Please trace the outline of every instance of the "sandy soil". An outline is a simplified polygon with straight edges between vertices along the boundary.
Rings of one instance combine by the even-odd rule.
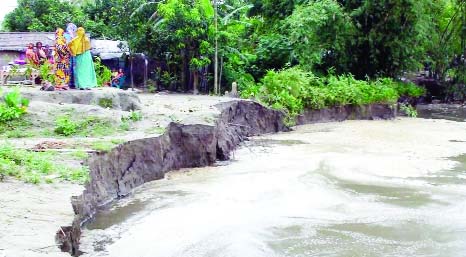
[[[74,214],[71,206],[70,199],[71,195],[77,195],[82,192],[83,187],[79,185],[65,183],[45,184],[37,185],[27,184],[12,179],[8,179],[0,184],[0,257],[33,257],[50,256],[48,257],[70,256],[62,252],[56,247],[54,237],[57,230],[60,226],[71,222]]]
[[[84,186],[66,183],[31,185],[10,178],[0,183],[0,257],[13,257],[70,256],[59,251],[55,244],[54,236],[58,228],[62,225],[71,223],[74,216],[70,202],[70,197],[81,193]],[[219,112],[214,106],[218,103],[232,100],[231,98],[162,93],[158,94],[142,94],[138,94],[142,104],[143,120],[133,124],[134,128],[127,132],[115,135],[99,137],[45,138],[32,138],[4,139],[1,143],[12,144],[20,148],[30,149],[36,145],[45,142],[61,142],[71,146],[85,145],[95,141],[120,139],[124,141],[147,137],[157,136],[163,133],[163,128],[173,121],[189,124],[195,123],[212,124]],[[129,115],[126,111],[106,109],[93,105],[48,103],[31,99],[29,114],[32,121],[36,126],[52,126],[57,115],[64,110],[73,108],[76,115],[84,116],[91,115],[105,117],[114,120],[116,125],[122,115]]]
[[[29,149],[45,141],[50,142],[63,142],[67,145],[72,146],[83,144],[88,144],[94,141],[97,141],[117,139],[125,141],[148,137],[157,136],[163,133],[163,129],[171,122],[180,122],[184,124],[211,124],[215,121],[219,111],[213,106],[219,103],[233,100],[232,98],[182,94],[169,94],[165,93],[153,94],[140,93],[138,96],[141,100],[142,104],[142,111],[143,119],[132,124],[132,130],[111,135],[98,137],[70,137],[64,138],[42,137],[18,138],[5,139],[4,141],[21,148]],[[84,117],[87,115],[102,117],[111,120],[117,127],[122,116],[128,116],[129,112],[118,110],[108,109],[93,105],[71,104],[59,104],[49,103],[32,99],[30,104],[29,115],[34,125],[43,129],[48,127],[53,132],[54,122],[56,118],[72,108],[73,116]]]

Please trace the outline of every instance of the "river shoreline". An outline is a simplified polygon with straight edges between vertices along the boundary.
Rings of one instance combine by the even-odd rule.
[[[90,168],[91,179],[82,196],[73,197],[72,203],[76,216],[71,226],[62,226],[57,233],[57,240],[62,250],[74,255],[80,255],[79,245],[82,225],[93,217],[99,208],[127,195],[136,187],[150,181],[164,178],[166,172],[183,168],[211,166],[217,160],[228,160],[231,152],[245,139],[252,136],[289,130],[284,123],[284,115],[280,112],[269,109],[257,103],[243,100],[235,100],[230,102],[222,103],[215,105],[220,113],[213,126],[195,124],[189,125],[170,123],[164,135],[154,138],[148,138],[127,142],[105,153],[94,154],[88,161]],[[296,123],[301,124],[320,122],[341,121],[348,119],[393,119],[396,115],[396,106],[374,104],[366,106],[354,107],[339,107],[322,110],[305,112]]]
[[[237,100],[229,98],[185,95],[155,94],[157,95],[137,94],[141,99],[139,105],[143,114],[147,117],[158,117],[152,120],[143,120],[137,130],[121,137],[122,141],[131,141],[144,140],[148,138],[157,138],[160,133],[150,134],[138,132],[155,125],[159,127],[168,126],[174,126],[168,132],[172,130],[183,137],[197,130],[196,136],[202,135],[199,131],[208,131],[205,135],[216,135],[208,140],[218,141],[219,136],[228,136],[222,139],[220,145],[211,142],[210,156],[205,160],[205,164],[211,164],[216,160],[227,160],[230,153],[238,144],[249,136],[259,135],[261,131],[269,133],[288,129],[281,123],[277,123],[277,113],[270,116],[269,123],[254,118],[258,116],[262,116],[267,110],[250,101]],[[313,111],[311,115],[306,116],[303,122],[298,120],[298,124],[311,123],[322,121],[329,122],[350,119],[379,119],[394,118],[396,109],[382,105],[367,107],[343,107],[326,110]],[[66,199],[82,190],[81,186],[77,186],[72,193],[56,188],[49,191],[47,197],[63,206],[69,206],[69,202],[65,200],[61,201],[53,195],[59,194],[62,199]],[[48,256],[63,256],[48,246],[53,244],[53,234],[47,234],[47,243],[42,244],[40,248],[46,247],[42,252]],[[26,138],[18,141],[17,145],[27,148],[43,140],[55,140],[50,138],[46,139]],[[32,110],[39,112],[45,105],[42,97],[40,101],[32,101]],[[239,102],[246,103],[247,106],[252,106],[256,113],[247,115],[249,107],[231,107]],[[49,229],[61,225],[70,224],[62,218],[60,222],[49,223]],[[123,196],[132,191],[132,185],[116,194],[117,198]],[[218,120],[222,118],[224,114],[223,132],[215,131],[218,126]],[[68,103],[51,105],[51,109],[60,106],[67,107]],[[68,232],[65,225],[63,229],[59,229],[58,235]],[[109,109],[105,112],[117,114],[122,111]],[[256,123],[256,127],[251,130],[248,124],[252,121]],[[67,212],[68,221],[73,213],[68,207]],[[74,107],[86,106],[84,110],[90,109],[90,105],[80,104]],[[0,257],[4,253],[10,253],[5,250],[0,249]],[[242,116],[247,118],[239,121],[234,119]],[[100,202],[100,204],[108,203],[112,200]],[[80,218],[80,225],[86,219]],[[91,104],[95,104],[95,101],[87,101]],[[91,137],[84,140],[96,140]],[[96,153],[101,156],[107,153]],[[171,124],[175,116],[176,122]],[[85,139],[69,139],[77,141]],[[129,149],[138,143],[128,143],[133,145]],[[118,104],[117,109],[124,105]],[[63,97],[59,99],[74,99]],[[91,107],[96,108],[101,112],[100,107]],[[18,208],[13,205],[9,208]],[[79,240],[78,236],[73,238]],[[200,166],[201,162],[195,165]],[[18,242],[22,240],[18,238]]]
[[[358,253],[373,256],[402,256],[404,252],[412,256],[440,256],[442,252],[449,256],[458,256],[466,246],[462,240],[465,223],[462,216],[466,191],[464,184],[466,143],[463,139],[466,124],[452,121],[409,118],[398,118],[393,120],[331,122],[299,126],[292,132],[268,134],[251,138],[240,145],[231,161],[219,166],[186,169],[168,174],[168,178],[147,183],[135,189],[131,195],[112,205],[111,211],[100,213],[94,222],[83,230],[82,248],[86,256],[207,256],[319,256],[325,253],[330,256],[346,256]],[[442,219],[447,212],[449,220]]]

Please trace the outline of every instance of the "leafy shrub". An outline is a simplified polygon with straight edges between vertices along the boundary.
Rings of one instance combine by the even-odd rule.
[[[75,122],[71,120],[70,116],[66,115],[57,118],[56,123],[55,130],[54,130],[57,134],[65,136],[69,136],[77,133],[79,125]]]
[[[124,131],[128,131],[131,130],[131,126],[129,122],[127,120],[123,120],[119,127],[119,128]]]
[[[247,98],[253,96],[259,101],[273,108],[286,111],[290,117],[294,117],[302,112],[304,108],[319,109],[347,105],[362,105],[378,103],[396,103],[400,95],[406,95],[415,97],[424,94],[424,89],[418,87],[413,84],[402,84],[393,80],[388,78],[384,78],[373,81],[356,80],[352,75],[344,75],[338,76],[332,75],[322,78],[317,77],[313,73],[303,71],[297,67],[293,67],[279,71],[268,71],[260,84],[252,84],[241,90],[241,96]]]
[[[18,119],[27,112],[27,108],[29,104],[29,100],[22,97],[20,93],[18,87],[12,91],[7,93],[4,97],[4,103],[0,103],[0,123],[2,123]]]
[[[395,88],[400,96],[417,97],[419,97],[426,94],[426,89],[422,87],[420,87],[411,82],[406,83],[402,82],[393,82],[392,80],[392,83],[394,83]]]
[[[132,121],[134,122],[139,121],[143,119],[142,113],[137,111],[131,111],[129,115],[127,116],[122,117],[121,119],[123,122],[126,121]]]
[[[95,69],[96,73],[97,81],[98,86],[103,86],[111,82],[111,78],[112,74],[109,68],[102,64],[100,58],[96,58],[94,62]]]
[[[255,98],[259,95],[261,88],[261,86],[253,82],[249,84],[239,84],[241,83],[237,84],[240,85],[240,96],[243,98],[247,99],[251,98]]]
[[[413,118],[417,117],[417,111],[414,107],[409,104],[400,104],[400,110],[405,113],[408,117],[413,117]]]
[[[44,64],[40,65],[39,69],[39,73],[42,80],[47,81],[53,84],[55,81],[55,76],[52,71],[53,71],[53,65],[46,61]]]
[[[54,132],[59,135],[65,136],[69,136],[78,134],[86,136],[101,135],[106,135],[111,134],[113,127],[110,121],[93,116],[86,117],[84,120],[78,121],[73,120],[70,115],[65,115],[57,118],[55,122],[55,127]]]

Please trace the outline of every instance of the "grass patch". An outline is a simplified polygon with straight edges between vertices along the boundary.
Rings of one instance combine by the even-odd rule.
[[[1,137],[10,138],[21,138],[32,137],[36,136],[36,134],[33,130],[32,123],[26,119],[25,118],[27,117],[22,117],[18,119],[5,122],[0,122],[0,135]]]
[[[113,106],[113,100],[110,98],[102,98],[98,100],[98,105],[104,108],[112,108]]]
[[[76,160],[83,160],[87,158],[89,154],[86,151],[82,150],[78,150],[73,152],[68,153],[68,156]]]
[[[143,119],[143,116],[141,112],[137,111],[131,111],[129,115],[128,116],[124,116],[120,119],[123,121],[131,121],[135,122],[140,121]]]
[[[109,151],[118,145],[126,141],[122,139],[113,139],[109,141],[96,141],[92,142],[91,147],[93,149],[98,151],[102,151],[106,152]]]
[[[129,115],[127,116],[122,116],[121,119],[121,123],[119,127],[120,130],[124,131],[128,131],[132,129],[132,126],[131,126],[133,122],[141,121],[143,118],[143,116],[141,112],[137,111],[131,111]]]
[[[156,126],[158,127],[153,127],[151,128],[146,130],[145,133],[148,134],[164,134],[166,130],[166,128],[164,127]]]
[[[122,122],[119,127],[120,130],[125,131],[130,131],[131,129],[131,125],[129,121],[122,121]]]
[[[0,103],[0,121],[1,123],[19,119],[27,112],[27,108],[29,105],[29,99],[22,97],[20,92],[19,87],[7,93],[3,97],[3,102]]]
[[[88,180],[89,174],[88,169],[85,167],[76,168],[61,164],[56,164],[59,159],[55,153],[49,152],[36,152],[20,149],[16,149],[8,145],[2,145],[0,148],[0,175],[5,176],[12,176],[28,183],[38,184],[42,182],[51,183],[56,179],[70,181],[77,183],[83,183]]]
[[[100,136],[114,134],[116,131],[111,121],[94,116],[87,117],[82,120],[76,120],[71,117],[71,115],[64,115],[57,118],[55,122],[55,128],[54,130],[55,134],[63,136],[71,136],[75,135],[84,136]]]

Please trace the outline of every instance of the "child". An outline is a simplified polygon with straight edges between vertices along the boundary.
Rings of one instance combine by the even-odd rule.
[[[114,87],[120,88],[120,80],[123,78],[124,74],[122,69],[119,69],[118,73],[116,72],[112,72],[112,77],[113,77],[112,81],[111,86]]]

